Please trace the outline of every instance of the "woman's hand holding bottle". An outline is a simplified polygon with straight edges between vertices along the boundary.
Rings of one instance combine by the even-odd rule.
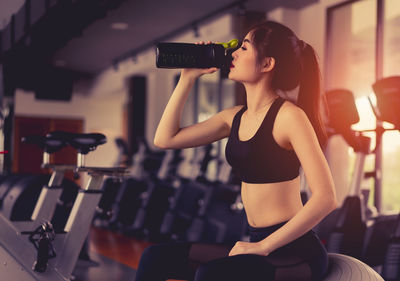
[[[219,69],[216,67],[212,67],[210,68],[183,68],[181,71],[181,79],[184,79],[195,80],[204,74],[210,74],[215,72]],[[205,44],[204,41],[200,41],[195,44],[203,45]],[[207,44],[211,44],[213,42],[209,41],[208,40]]]

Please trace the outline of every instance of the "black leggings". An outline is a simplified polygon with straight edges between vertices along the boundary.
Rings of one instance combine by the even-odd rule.
[[[310,231],[304,235],[290,243],[274,251],[267,256],[252,254],[243,254],[232,256],[227,256],[234,245],[205,243],[173,242],[150,246],[143,252],[137,271],[135,281],[164,281],[168,279],[177,279],[201,281],[222,281],[226,280],[233,281],[273,281],[294,280],[298,281],[307,280],[321,280],[328,267],[328,259],[326,250],[314,232]],[[286,222],[263,228],[254,228],[249,225],[250,242],[257,242],[263,239],[282,226]]]

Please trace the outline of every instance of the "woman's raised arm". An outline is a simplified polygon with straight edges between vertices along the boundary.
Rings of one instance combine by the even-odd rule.
[[[228,136],[230,131],[230,124],[236,107],[224,110],[216,114],[207,120],[193,125],[182,128],[180,126],[180,122],[184,106],[186,102],[189,93],[196,79],[203,74],[216,72],[217,68],[211,68],[207,69],[183,69],[180,79],[164,111],[155,134],[154,145],[163,149],[174,148],[172,149],[193,147],[208,144]]]

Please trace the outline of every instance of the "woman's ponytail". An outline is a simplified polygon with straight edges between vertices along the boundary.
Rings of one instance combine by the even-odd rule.
[[[316,133],[321,147],[325,146],[327,140],[327,136],[321,116],[320,106],[321,106],[320,72],[318,63],[314,49],[308,44],[302,41],[298,43],[303,45],[301,46],[302,66],[302,72],[300,78],[300,83],[297,104],[300,108],[302,108],[307,115]]]
[[[320,82],[320,73],[319,66],[314,49],[308,44],[298,38],[291,29],[279,23],[271,21],[267,21],[256,25],[250,29],[253,43],[256,49],[258,61],[261,63],[265,57],[271,57],[275,58],[276,62],[274,73],[271,83],[271,87],[275,90],[288,91],[292,90],[299,86],[299,91],[297,100],[297,104],[307,115],[316,133],[321,147],[325,146],[327,138],[323,122],[322,123],[320,108],[321,103]]]

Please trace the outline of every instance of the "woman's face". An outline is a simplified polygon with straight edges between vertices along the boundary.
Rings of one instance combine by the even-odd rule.
[[[228,78],[238,82],[256,82],[260,76],[261,72],[257,62],[257,56],[256,51],[251,41],[251,35],[249,32],[244,39],[240,48],[231,54],[233,59]]]

